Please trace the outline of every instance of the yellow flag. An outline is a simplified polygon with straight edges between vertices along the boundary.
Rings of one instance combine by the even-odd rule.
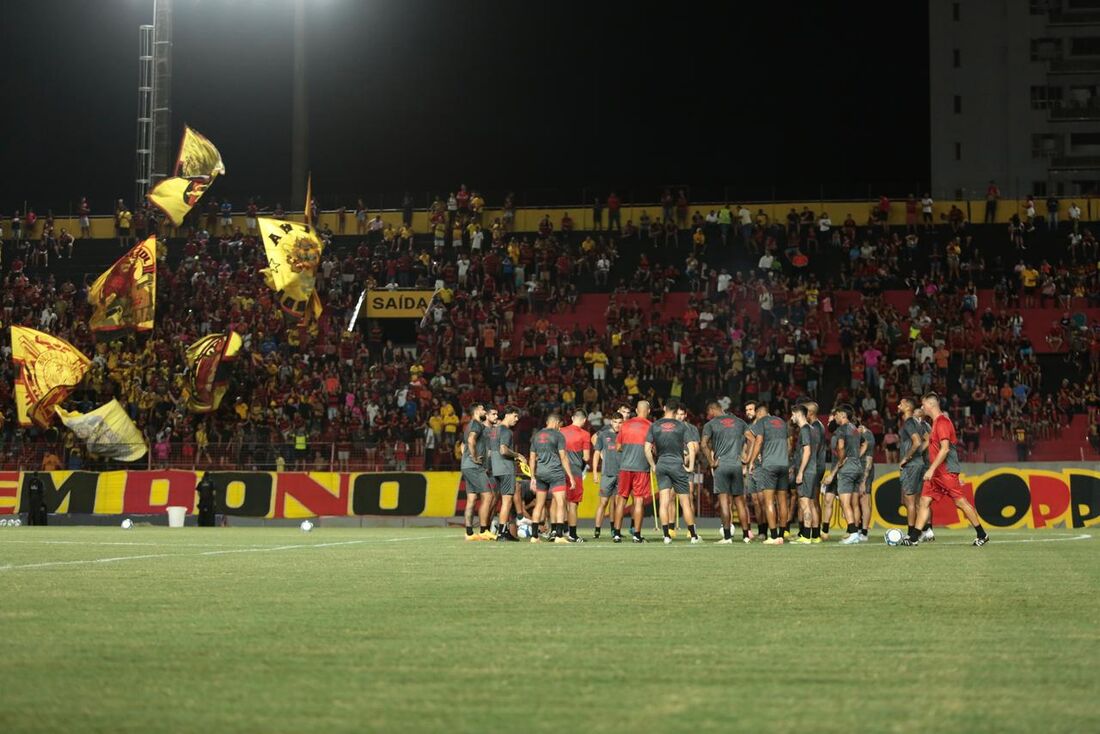
[[[311,225],[266,218],[258,218],[258,225],[268,261],[268,267],[262,270],[267,285],[276,292],[280,307],[287,313],[299,319],[307,314],[307,306],[316,313],[319,302],[309,305],[314,295],[315,275],[323,248],[323,243]]]
[[[55,408],[63,423],[86,443],[88,452],[95,455],[129,462],[138,460],[146,454],[147,448],[143,435],[116,399],[110,402],[86,414],[75,411],[66,411],[59,407]]]
[[[209,140],[189,127],[185,127],[174,175],[159,182],[147,195],[149,201],[163,211],[176,226],[180,225],[187,214],[199,200],[218,175],[225,174],[225,168],[219,152]]]
[[[79,384],[91,363],[87,357],[65,340],[26,327],[11,326],[12,357],[16,368],[15,395],[19,424],[23,426],[34,424],[46,428],[53,419],[53,407],[63,402],[75,386]]]
[[[226,370],[220,369],[223,365],[235,359],[242,344],[242,339],[236,332],[227,334],[213,334],[203,337],[187,348],[186,360],[190,370],[190,395],[187,400],[187,407],[191,412],[202,413],[217,410],[228,386]]]
[[[156,284],[156,239],[153,235],[129,251],[91,285],[88,291],[88,301],[95,309],[89,321],[92,332],[111,334],[127,330],[148,331],[153,328]]]

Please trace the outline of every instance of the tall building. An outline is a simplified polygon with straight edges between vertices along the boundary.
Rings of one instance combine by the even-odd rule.
[[[982,198],[989,181],[995,179],[1005,196],[1078,195],[1100,191],[1100,0],[930,0],[930,75],[931,175],[935,197]]]

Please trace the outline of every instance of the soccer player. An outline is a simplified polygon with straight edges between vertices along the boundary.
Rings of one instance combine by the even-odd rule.
[[[918,512],[919,497],[923,483],[923,476],[926,466],[924,453],[926,448],[927,436],[930,430],[927,424],[921,419],[922,411],[911,398],[902,398],[898,404],[899,420],[901,424],[899,443],[899,456],[900,482],[903,500],[910,532],[914,528]],[[921,540],[926,542],[935,541],[929,516],[926,526],[922,527]]]
[[[583,428],[588,416],[584,410],[577,410],[572,414],[571,425],[562,428],[561,432],[566,442],[566,451],[571,470],[572,480],[566,494],[569,536],[573,542],[585,542],[577,535],[577,507],[583,499],[583,488],[584,468],[590,462],[592,435]]]
[[[826,468],[828,443],[826,437],[826,430],[818,416],[819,407],[816,402],[810,401],[805,403],[808,422],[816,437],[817,454],[815,463],[817,475],[813,478],[815,497],[819,496],[822,489],[822,481]],[[823,541],[827,539],[828,529],[828,522],[823,519],[823,512],[821,507],[815,499],[815,514],[820,530],[820,536]],[[830,519],[835,497],[826,492],[826,506]]]
[[[650,468],[645,453],[645,442],[651,423],[648,418],[650,406],[646,400],[639,400],[636,406],[636,416],[623,422],[619,432],[618,450],[620,454],[620,468],[613,524],[613,543],[622,543],[621,532],[627,497],[633,497],[633,533],[632,542],[637,543],[646,543],[645,538],[641,535],[645,504],[652,497]]]
[[[749,471],[762,495],[769,536],[763,543],[769,545],[781,545],[784,541],[779,529],[779,520],[787,515],[787,494],[789,469],[788,456],[788,434],[785,422],[777,417],[769,415],[767,404],[760,402],[755,405],[755,420],[748,430],[753,436],[749,457]],[[759,466],[753,466],[757,458],[761,458]]]
[[[551,540],[556,543],[570,542],[565,531],[566,517],[566,490],[574,482],[567,454],[565,439],[560,430],[561,417],[555,413],[547,417],[546,426],[532,436],[529,463],[533,477],[532,482],[536,497],[535,507],[532,516],[533,523],[537,526],[544,510],[548,491],[551,495],[550,519]],[[536,534],[531,537],[531,542],[539,542]]]
[[[605,514],[610,514],[614,528],[614,507],[611,503],[611,499],[617,492],[618,481],[620,468],[619,464],[620,456],[618,449],[618,434],[623,422],[623,416],[617,413],[611,416],[608,422],[592,439],[593,446],[592,463],[593,479],[599,486],[599,503],[596,509],[594,538],[599,538],[602,524]]]
[[[663,417],[650,425],[645,442],[645,454],[649,465],[656,478],[660,504],[660,513],[665,545],[673,542],[670,535],[673,495],[678,499],[691,537],[690,543],[695,544],[702,542],[696,533],[694,512],[689,493],[689,476],[694,470],[696,445],[688,442],[688,434],[685,424],[675,418],[679,405],[677,400],[671,399],[664,404]]]
[[[675,418],[685,424],[688,444],[695,443],[696,457],[694,467],[695,471],[689,474],[689,496],[693,504],[703,481],[703,471],[706,460],[705,455],[699,452],[700,444],[700,434],[698,428],[688,420],[689,416],[686,410],[682,406],[676,410]]]
[[[754,443],[755,437],[751,435],[746,437],[744,448],[744,455],[742,460],[744,476],[745,495],[751,499],[758,525],[758,535],[766,541],[768,534],[768,528],[766,520],[766,514],[763,507],[761,494],[752,470],[754,466],[749,463],[749,456]],[[748,427],[747,431],[751,433],[751,427],[756,419],[756,402],[751,400],[745,403],[744,409],[746,422]],[[757,536],[750,532],[750,541]],[[757,457],[757,463],[761,457]]]
[[[874,466],[874,457],[876,442],[874,436],[870,430],[860,422],[857,426],[860,442],[860,459],[863,470],[863,476],[859,487],[858,498],[860,519],[860,533],[864,542],[868,540],[868,534],[871,517],[871,497],[875,473]]]
[[[990,539],[982,525],[975,509],[963,494],[959,475],[961,468],[958,457],[956,431],[950,419],[942,410],[940,400],[936,393],[927,393],[922,400],[922,407],[926,416],[932,419],[932,426],[928,439],[930,463],[923,475],[924,480],[916,523],[909,528],[908,537],[902,541],[902,545],[918,545],[921,541],[921,529],[931,514],[931,502],[937,497],[949,497],[975,529],[976,537],[972,544],[977,547],[984,546]]]
[[[826,481],[836,480],[836,494],[840,497],[842,513],[847,524],[847,536],[840,542],[847,545],[856,544],[864,540],[858,526],[858,487],[863,477],[863,468],[860,462],[859,449],[860,438],[857,429],[851,422],[852,411],[847,405],[835,407],[833,414],[833,419],[837,427],[834,433],[836,441],[834,452],[834,466]]]
[[[489,515],[493,502],[493,495],[485,465],[485,458],[487,454],[488,436],[484,422],[487,410],[479,402],[471,407],[471,419],[465,430],[462,447],[462,456],[460,466],[461,476],[465,483],[467,497],[465,510],[466,540],[490,540],[495,539],[489,528]],[[475,534],[473,530],[474,505],[479,502],[480,533]]]
[[[811,425],[809,419],[809,412],[805,405],[796,405],[792,410],[792,422],[797,426],[798,430],[795,452],[795,471],[794,482],[798,492],[801,528],[796,543],[802,545],[820,542],[820,508],[818,504],[818,476],[817,461],[820,437]]]
[[[745,437],[748,425],[737,416],[725,413],[717,402],[710,402],[707,407],[708,422],[704,426],[702,434],[702,447],[711,467],[713,482],[713,492],[718,498],[723,534],[719,544],[732,544],[732,531],[731,496],[736,505],[745,543],[751,542],[750,520],[744,493],[744,466],[742,462]]]
[[[519,410],[514,406],[507,406],[495,429],[495,448],[492,454],[490,463],[493,473],[496,488],[501,497],[501,501],[498,519],[497,541],[507,541],[518,542],[518,538],[510,530],[510,513],[513,506],[516,492],[516,459],[520,455],[513,450],[514,443],[512,430],[519,418]]]

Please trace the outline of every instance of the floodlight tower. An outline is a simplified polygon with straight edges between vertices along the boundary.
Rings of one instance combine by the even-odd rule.
[[[306,52],[305,29],[306,13],[305,0],[294,0],[293,35],[292,110],[291,169],[292,178],[290,210],[294,210],[304,202],[306,186],[309,130],[308,129],[308,105],[306,75]]]
[[[132,208],[142,204],[149,189],[169,173],[171,149],[171,104],[172,0],[153,0],[153,24],[139,26],[139,71],[135,191]]]

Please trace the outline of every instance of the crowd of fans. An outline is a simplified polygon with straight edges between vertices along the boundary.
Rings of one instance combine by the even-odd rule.
[[[429,207],[429,232],[412,232],[412,199],[407,197],[402,226],[388,226],[362,206],[337,210],[337,229],[322,228],[327,245],[316,277],[325,312],[317,322],[301,324],[281,314],[259,272],[267,263],[254,231],[259,207],[250,201],[243,229],[233,225],[229,202],[208,201],[176,232],[145,208],[133,214],[119,201],[115,221],[120,247],[150,234],[177,235],[158,263],[157,322],[153,333],[97,343],[88,330],[87,286],[96,275],[71,264],[76,236],[53,225],[53,216],[14,215],[2,249],[3,325],[24,324],[64,337],[94,359],[88,377],[70,399],[71,406],[86,411],[117,397],[144,432],[150,447],[149,464],[312,469],[455,465],[456,440],[472,402],[513,403],[525,408],[520,440],[550,411],[584,408],[594,429],[620,400],[679,398],[700,414],[706,397],[722,396],[735,406],[750,398],[772,402],[782,413],[800,396],[853,404],[887,457],[897,444],[896,404],[900,396],[934,389],[949,396],[971,457],[989,437],[1015,441],[1024,452],[1035,439],[1055,438],[1079,412],[1097,424],[1100,326],[1074,312],[1100,304],[1096,240],[1073,205],[1068,222],[1025,212],[1009,224],[1007,237],[976,230],[957,207],[937,223],[928,197],[907,197],[905,226],[887,225],[885,196],[858,222],[850,212],[837,225],[827,211],[791,210],[782,222],[736,204],[705,212],[692,208],[684,191],[664,191],[658,208],[625,221],[615,193],[593,205],[591,230],[580,231],[569,214],[543,217],[534,232],[514,232],[515,210],[509,197],[499,218],[485,222],[485,200],[464,185]],[[6,343],[0,369],[0,465],[26,465],[43,457],[71,469],[94,465],[67,431],[18,428],[13,407],[14,369]],[[232,367],[226,399],[214,414],[188,414],[185,347],[203,334],[231,330],[243,335],[244,350]],[[420,327],[405,334],[370,319],[345,328],[363,287],[417,287],[437,292]],[[1023,328],[1033,306],[1065,310],[1046,334],[1047,348],[1060,354],[1053,378]],[[603,321],[566,326],[582,292],[610,292]],[[902,313],[882,293],[906,288],[917,296]],[[671,292],[688,292],[685,308],[666,308]],[[81,240],[87,237],[87,201],[81,201]],[[854,290],[862,295],[840,306],[840,293]]]

